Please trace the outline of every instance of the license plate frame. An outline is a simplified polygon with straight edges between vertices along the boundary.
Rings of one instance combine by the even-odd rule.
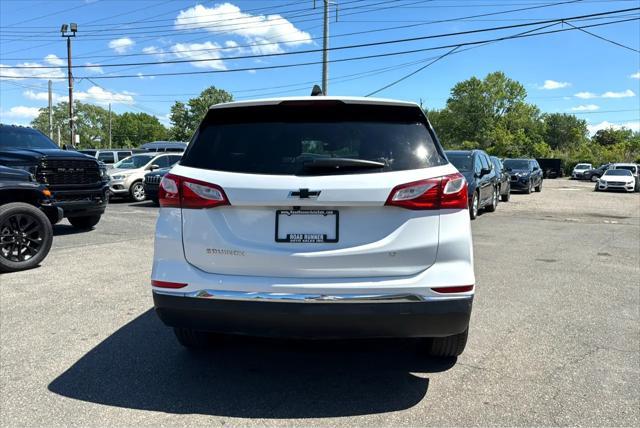
[[[330,243],[335,243],[339,242],[339,211],[331,209],[304,209],[282,209],[276,210],[275,221],[275,241],[279,243],[294,243],[307,244],[311,243],[315,244]],[[280,237],[280,219],[281,215],[294,216],[310,215],[319,216],[333,216],[335,219],[335,225],[334,238],[329,238],[328,234],[308,233],[288,233],[284,238]],[[321,234],[322,238],[318,239]]]

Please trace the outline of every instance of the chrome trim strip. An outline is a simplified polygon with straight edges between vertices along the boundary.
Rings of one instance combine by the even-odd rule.
[[[167,291],[154,289],[154,293],[179,297],[186,297],[204,299],[241,301],[267,301],[280,302],[313,303],[325,302],[338,303],[389,303],[420,302],[438,300],[443,300],[440,296],[430,296],[415,294],[342,294],[336,295],[314,294],[282,293],[254,292],[227,291],[215,290],[201,290],[190,292]],[[466,298],[472,296],[466,294],[446,295],[447,300],[459,298]]]

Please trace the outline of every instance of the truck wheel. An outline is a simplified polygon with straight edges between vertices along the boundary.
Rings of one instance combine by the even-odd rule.
[[[428,346],[427,351],[430,356],[437,357],[456,357],[462,354],[466,346],[468,335],[468,328],[463,332],[454,336],[431,338],[428,342]]]
[[[477,217],[479,209],[479,198],[477,194],[477,192],[473,192],[469,207],[470,219],[473,220]]]
[[[142,181],[138,181],[133,183],[130,190],[130,195],[132,199],[136,202],[141,202],[145,200],[146,199],[143,182]]]
[[[7,204],[0,207],[0,272],[13,272],[32,268],[38,265],[47,255],[52,245],[53,235],[51,223],[45,214],[37,208],[29,204],[17,202]]]
[[[210,340],[212,335],[206,332],[200,331],[195,330],[187,328],[174,328],[174,333],[177,339],[181,345],[187,348],[194,349],[202,349],[207,348],[210,344]]]
[[[510,185],[509,183],[506,194],[501,195],[501,201],[503,202],[507,202],[510,200],[510,196],[511,188],[510,190]]]
[[[543,185],[542,179],[539,184],[535,187],[535,191],[537,192],[541,192],[542,188],[542,183]]]
[[[85,230],[93,228],[100,221],[101,215],[89,215],[91,216],[86,216],[72,217],[68,218],[69,222],[76,228]]]
[[[485,210],[488,212],[495,212],[496,209],[498,204],[498,189],[494,188],[491,202],[487,207],[486,205]]]

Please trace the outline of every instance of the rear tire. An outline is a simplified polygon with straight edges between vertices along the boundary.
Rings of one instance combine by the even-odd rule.
[[[34,268],[46,257],[52,245],[53,235],[51,222],[41,210],[27,203],[16,202],[0,206],[0,272],[14,272]]]
[[[498,190],[495,186],[493,192],[492,196],[492,200],[490,204],[485,207],[486,212],[495,212],[498,204]]]
[[[454,336],[431,338],[428,342],[428,346],[427,351],[430,356],[435,357],[456,357],[462,354],[466,346],[468,335],[468,328],[463,332]]]
[[[183,346],[190,349],[204,349],[210,346],[211,340],[211,336],[208,332],[199,331],[187,328],[174,328],[174,333],[179,343]]]
[[[473,192],[472,197],[471,204],[470,202],[469,209],[470,219],[472,220],[476,219],[478,214],[479,208],[479,199],[477,193],[478,192]]]
[[[510,194],[511,190],[510,188],[510,184],[509,184],[507,189],[507,193],[502,195],[501,196],[501,201],[504,202],[508,202],[510,199]]]
[[[76,228],[84,230],[88,230],[93,228],[100,221],[101,215],[91,215],[87,216],[72,217],[68,218],[69,222]]]

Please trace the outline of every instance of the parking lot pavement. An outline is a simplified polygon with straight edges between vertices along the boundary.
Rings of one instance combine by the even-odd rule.
[[[483,214],[473,223],[477,284],[468,348],[456,362],[424,359],[412,341],[318,342],[308,343],[231,338],[211,352],[193,355],[182,349],[153,313],[149,288],[154,222],[158,210],[146,204],[113,203],[94,232],[76,233],[64,223],[57,226],[53,249],[41,267],[31,271],[0,276],[0,421],[2,426],[63,425],[317,425],[346,426],[379,425],[582,425],[639,426],[640,418],[640,194],[594,193],[592,184],[561,180],[546,180],[542,192],[530,195],[513,194],[510,203],[501,203],[496,213]]]

